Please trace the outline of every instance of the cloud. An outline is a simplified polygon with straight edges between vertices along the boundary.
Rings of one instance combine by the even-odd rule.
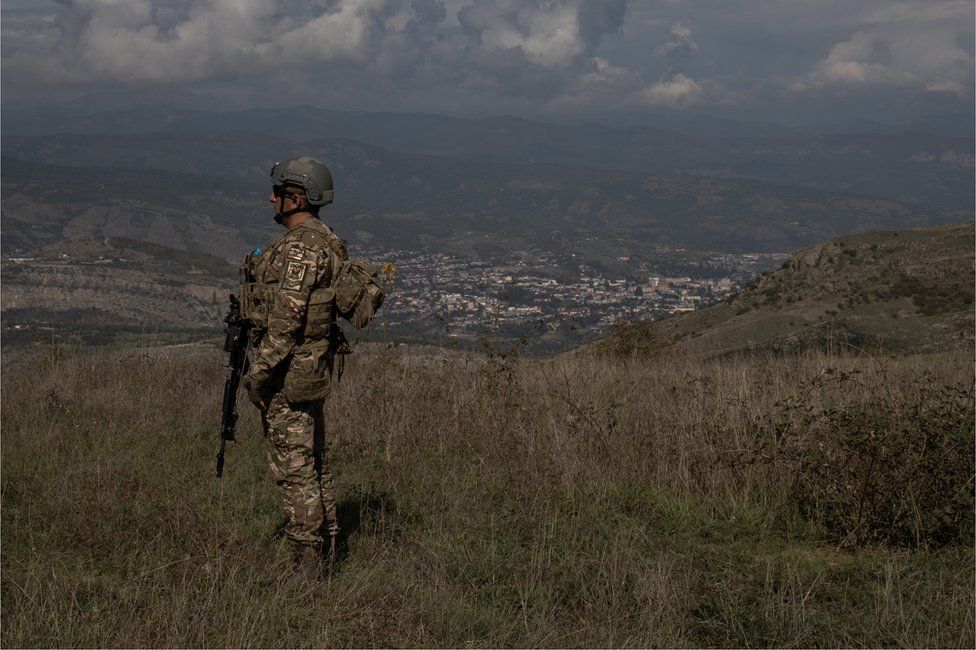
[[[3,4],[0,45],[5,96],[57,96],[84,91],[190,87],[250,105],[274,102],[307,103],[343,108],[430,110],[465,113],[539,111],[554,106],[639,108],[658,106],[759,106],[777,119],[783,107],[804,111],[821,99],[831,107],[843,99],[858,110],[892,106],[891,97],[902,97],[906,112],[924,104],[942,112],[972,106],[974,5],[967,0],[731,0],[698,4],[683,0],[450,0],[13,0]]]
[[[647,87],[639,93],[641,100],[648,105],[676,107],[698,103],[704,97],[705,89],[700,83],[682,74],[677,74],[670,80],[657,83]]]
[[[925,84],[925,90],[929,92],[945,92],[955,94],[961,96],[965,95],[965,87],[962,83],[953,81],[934,81]]]
[[[549,103],[549,107],[559,109],[599,106],[606,108],[620,108],[629,106],[634,93],[646,84],[638,71],[624,67],[612,65],[607,59],[596,57],[591,60],[590,69],[576,77],[568,89]]]
[[[726,107],[751,104],[756,100],[747,92],[731,90],[722,84],[712,80],[696,80],[684,74],[679,73],[666,80],[646,86],[634,95],[639,104],[654,107],[680,108],[704,103]]]
[[[539,3],[516,0],[503,0],[494,2],[477,2],[458,11],[457,17],[462,28],[482,47],[490,51],[518,50],[530,61],[549,67],[560,67],[579,62],[581,58],[588,58],[606,35],[620,30],[626,11],[626,3],[622,0],[601,1],[591,0]]]
[[[826,58],[820,61],[811,72],[795,82],[792,86],[794,90],[801,92],[812,89],[818,89],[833,84],[859,85],[868,84],[909,84],[917,82],[916,77],[909,73],[896,70],[889,66],[879,63],[870,61],[876,51],[876,39],[867,32],[857,32],[848,40],[834,46]]]
[[[606,59],[595,57],[591,62],[591,69],[578,77],[566,92],[548,103],[548,107],[557,110],[598,107],[603,110],[636,110],[650,108],[681,108],[699,105],[708,105],[726,107],[751,105],[757,101],[749,92],[733,90],[714,80],[700,78],[696,79],[681,73],[674,73],[666,76],[659,82],[648,84],[638,70],[612,64]]]
[[[367,59],[407,32],[417,36],[419,22],[430,28],[438,18],[426,2],[409,3],[400,28],[391,27],[389,22],[404,5],[390,0],[344,0],[330,5],[312,18],[282,12],[277,3],[264,0],[189,0],[180,12],[174,12],[171,4],[155,0],[66,0],[54,18],[51,31],[59,36],[52,47],[43,51],[23,51],[4,58],[5,71],[21,81],[25,70],[37,81],[52,83],[169,83],[216,79],[299,68],[330,61]]]
[[[413,74],[433,68],[449,77],[460,71],[500,79],[513,59],[552,70],[583,69],[607,34],[619,32],[626,13],[626,0],[504,0],[451,7],[450,18],[444,2],[433,0],[335,0],[317,3],[282,3],[263,0],[188,0],[180,6],[161,0],[64,0],[48,26],[30,25],[45,32],[44,47],[31,48],[29,39],[21,38],[17,50],[4,53],[4,73],[19,82],[52,83],[179,83],[318,69],[325,65],[356,65],[365,76]],[[5,38],[27,30],[5,29]],[[490,57],[497,57],[499,66],[493,66]]]
[[[795,92],[802,93],[834,86],[850,87],[891,86],[917,87],[929,91],[947,91],[962,95],[973,73],[973,57],[956,44],[954,31],[950,29],[894,29],[889,27],[856,32],[847,40],[833,46],[826,57],[817,63],[810,72],[792,80],[789,87]]]
[[[686,59],[698,51],[698,44],[692,39],[692,33],[691,29],[684,25],[679,23],[672,26],[670,32],[675,38],[660,45],[655,49],[655,53],[659,56],[668,57],[674,59]]]
[[[970,0],[929,0],[925,2],[909,1],[889,1],[882,3],[878,6],[868,7],[855,16],[854,21],[865,24],[902,24],[921,25],[938,22],[956,24],[960,21],[972,23],[974,11],[973,4]]]

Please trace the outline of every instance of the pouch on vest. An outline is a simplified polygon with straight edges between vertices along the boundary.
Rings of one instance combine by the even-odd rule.
[[[376,273],[375,267],[367,262],[360,260],[345,260],[334,285],[336,305],[340,315],[347,320],[357,329],[362,329],[369,324],[384,300],[384,288]]]
[[[243,285],[240,292],[240,299],[242,316],[250,322],[256,329],[266,329],[268,324],[269,307],[273,300],[273,293],[269,287],[257,283],[251,282]]]
[[[257,251],[246,254],[243,264],[240,268],[241,280],[240,300],[242,316],[249,321],[258,329],[266,329],[267,325],[269,307],[273,299],[272,293],[268,287],[261,282],[267,263],[266,255]]]
[[[284,377],[283,394],[286,400],[291,403],[313,402],[324,398],[329,394],[331,387],[332,358],[328,351],[330,343],[324,339],[305,343],[295,348]]]
[[[306,322],[303,335],[306,340],[323,339],[328,337],[333,319],[335,292],[331,286],[313,291],[310,296],[307,308]]]

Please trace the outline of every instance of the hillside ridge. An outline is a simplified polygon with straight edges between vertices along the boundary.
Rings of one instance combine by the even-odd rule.
[[[951,349],[973,344],[974,223],[968,223],[897,231],[871,231],[844,236],[799,249],[777,271],[767,272],[726,300],[689,313],[618,329],[616,334],[587,347],[598,350],[653,351],[666,347],[718,356],[752,350],[786,353],[812,348],[823,349],[849,348],[872,352],[922,353]]]

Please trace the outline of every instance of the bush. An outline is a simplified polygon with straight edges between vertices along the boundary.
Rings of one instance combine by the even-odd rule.
[[[851,387],[856,375],[843,373],[837,378],[816,379],[809,387],[810,398],[780,403],[780,419],[766,430],[766,438],[775,440],[775,449],[766,451],[766,458],[783,465],[792,476],[791,497],[802,516],[822,526],[834,541],[855,545],[877,542],[902,546],[927,548],[971,542],[974,531],[974,400],[972,390],[938,384],[928,375],[917,376],[913,391],[894,398],[879,389],[871,399],[839,406],[836,396],[825,400],[829,393]]]
[[[614,330],[611,340],[611,349],[614,354],[624,356],[652,356],[657,354],[671,342],[654,321],[641,321],[634,319],[620,319],[614,325]]]
[[[778,287],[770,287],[762,292],[763,297],[764,296],[766,304],[774,305],[778,303],[780,298],[780,291]]]

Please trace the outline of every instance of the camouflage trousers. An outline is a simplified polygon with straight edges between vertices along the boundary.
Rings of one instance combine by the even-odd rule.
[[[282,493],[282,507],[289,520],[284,531],[293,548],[320,545],[323,540],[323,527],[328,535],[334,537],[339,533],[334,484],[325,454],[325,441],[324,400],[302,404],[289,404],[278,391],[270,401],[263,415],[264,432],[268,442],[268,460],[274,478]]]

